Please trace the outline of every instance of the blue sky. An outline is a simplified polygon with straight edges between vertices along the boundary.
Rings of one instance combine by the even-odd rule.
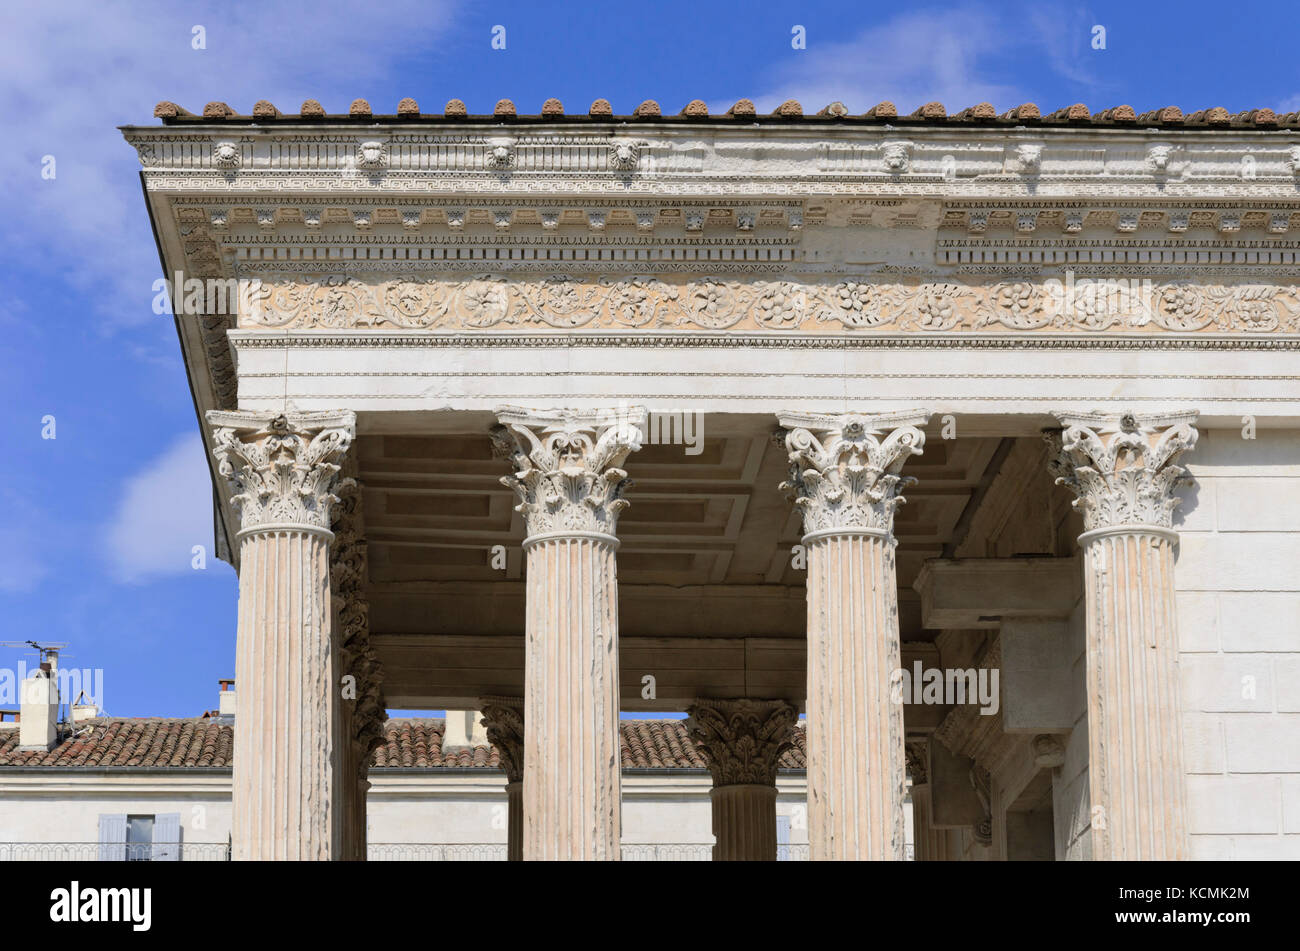
[[[155,101],[168,98],[196,112],[209,100],[224,100],[245,114],[262,97],[293,113],[310,96],[337,113],[359,96],[383,113],[411,95],[429,112],[458,97],[474,112],[488,112],[502,96],[533,113],[552,95],[576,113],[603,97],[624,114],[649,97],[671,113],[697,97],[719,111],[744,96],[766,111],[793,96],[810,112],[836,99],[858,113],[887,98],[905,112],[937,99],[952,112],[987,99],[1001,111],[1030,100],[1046,111],[1081,101],[1094,110],[1125,103],[1141,112],[1159,106],[1300,109],[1295,2],[1227,4],[1194,2],[893,4],[853,3],[459,3],[455,2],[63,3],[9,4],[0,16],[0,101],[5,129],[0,330],[0,445],[4,449],[0,496],[0,597],[4,621],[0,640],[67,641],[66,666],[103,668],[106,707],[114,716],[193,715],[215,705],[216,679],[233,675],[236,580],[232,570],[211,556],[210,488],[172,320],[152,313],[153,283],[160,270],[138,182],[139,162],[115,127],[150,122]],[[0,648],[0,668],[35,659],[16,649]],[[193,545],[208,547],[206,569],[191,568]],[[206,50],[191,48],[195,25],[205,27]],[[805,27],[806,49],[791,48],[794,26]],[[1095,26],[1105,27],[1106,49],[1091,49]],[[491,48],[496,25],[505,26],[506,49]],[[56,439],[41,438],[46,416],[54,416]],[[42,178],[44,156],[54,156],[54,178]]]

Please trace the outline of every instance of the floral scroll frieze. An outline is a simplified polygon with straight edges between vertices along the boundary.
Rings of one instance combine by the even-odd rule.
[[[364,279],[343,274],[241,282],[239,324],[243,328],[307,329],[496,330],[654,329],[831,332],[874,331],[928,332],[1005,331],[1155,333],[1300,333],[1300,286],[1267,284],[1221,284],[1143,279],[1078,279],[1014,280],[974,284],[952,281],[877,282],[866,278],[811,283],[791,280],[666,279],[657,275],[601,276],[558,274],[528,282],[493,273],[464,278]]]

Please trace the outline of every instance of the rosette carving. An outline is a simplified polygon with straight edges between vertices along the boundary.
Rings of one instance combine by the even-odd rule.
[[[728,700],[699,699],[691,706],[686,724],[689,738],[707,763],[715,787],[734,785],[775,785],[779,756],[793,745],[793,731],[797,717],[797,709],[785,701],[744,699]]]
[[[220,472],[231,485],[233,504],[240,513],[243,531],[275,526],[300,526],[330,530],[332,508],[339,500],[336,493],[340,465],[355,436],[355,416],[352,412],[300,414],[292,417],[265,413],[210,411],[206,417],[213,430],[213,452]]]
[[[500,481],[515,491],[521,502],[514,509],[525,516],[529,536],[558,532],[594,532],[616,535],[617,514],[630,504],[621,496],[629,483],[627,473],[620,467],[630,453],[640,448],[647,412],[642,408],[612,412],[567,410],[537,413],[507,406],[497,412],[500,423],[491,433],[499,453],[507,455],[516,471]]]
[[[304,277],[265,274],[240,282],[240,327],[321,329],[366,328],[485,330],[528,323],[554,328],[761,330],[792,332],[884,329],[935,333],[997,330],[1100,333],[1112,329],[1153,333],[1209,332],[1262,334],[1300,331],[1300,286],[1269,284],[1154,283],[1149,279],[1059,281],[1055,278],[972,284],[933,281],[917,283],[878,282],[867,277],[820,284],[791,280],[733,280],[707,276],[688,281],[677,276],[565,274],[526,277],[486,274],[461,276],[445,273],[386,279],[333,274]]]
[[[1181,502],[1173,490],[1190,482],[1183,467],[1176,464],[1181,455],[1195,447],[1198,434],[1193,424],[1196,412],[1178,415],[1152,416],[1092,414],[1058,415],[1064,429],[1046,436],[1054,451],[1049,466],[1058,483],[1071,489],[1076,497],[1073,505],[1084,517],[1085,531],[1128,525],[1171,528],[1173,512]]]
[[[899,474],[908,457],[922,453],[925,438],[918,426],[928,421],[928,413],[915,412],[886,416],[867,416],[849,413],[841,416],[783,415],[780,420],[789,457],[790,479],[779,487],[794,494],[794,503],[802,512],[805,533],[841,529],[869,529],[891,533],[894,512],[904,501],[902,490],[917,480]]]

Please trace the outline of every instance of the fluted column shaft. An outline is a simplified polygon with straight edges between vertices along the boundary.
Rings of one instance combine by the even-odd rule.
[[[515,472],[502,481],[516,491],[529,533],[525,541],[526,597],[522,852],[525,860],[619,860],[621,831],[616,518],[628,502],[621,497],[628,475],[618,467],[640,444],[645,410],[615,412],[566,410],[539,412],[507,407],[497,411],[501,425],[493,433],[499,451],[511,459]]]
[[[339,806],[341,731],[336,647],[332,644],[329,546],[333,536],[329,528],[338,464],[351,442],[355,422],[351,414],[306,414],[289,419],[259,413],[213,413],[208,414],[220,470],[232,485],[232,500],[241,514],[239,600],[235,665],[241,705],[235,720],[232,795],[232,839],[234,859],[328,860],[342,855],[344,812]]]
[[[1175,536],[1171,531],[1117,529],[1084,535],[1090,775],[1094,858],[1177,860],[1186,859],[1185,779],[1181,747],[1182,722],[1179,708],[1173,575]]]
[[[335,776],[337,692],[333,687],[335,670],[329,642],[328,534],[287,530],[245,536],[242,540],[235,673],[240,703],[234,726],[232,842],[234,859],[324,860],[336,858],[341,840],[340,816],[335,809]]]
[[[808,672],[807,707],[808,817],[811,859],[905,859],[905,748],[902,706],[891,699],[891,678],[901,665],[892,519],[907,480],[899,474],[906,459],[921,452],[925,437],[917,427],[929,414],[915,412],[888,416],[822,416],[786,414],[782,418],[792,475],[784,487],[793,491],[803,515],[807,561],[807,611]]]
[[[527,545],[526,686],[525,690],[524,853],[525,859],[617,859],[621,834],[617,606],[615,543],[605,538],[560,536],[537,539]]]
[[[1079,538],[1084,551],[1086,614],[1086,669],[1089,727],[1089,778],[1094,858],[1125,860],[1179,860],[1187,858],[1187,822],[1177,658],[1174,557],[1177,535],[1171,528],[1173,511],[1180,501],[1172,491],[1186,479],[1174,460],[1196,444],[1195,413],[1171,417],[1065,415],[1052,470],[1076,493],[1075,507],[1083,513],[1086,531]]]
[[[777,857],[776,812],[777,789],[774,785],[728,785],[713,787],[710,793],[712,808],[712,828],[715,838],[713,861],[775,861]]]
[[[902,667],[897,614],[897,587],[893,538],[882,534],[838,533],[807,540],[808,658],[808,813],[811,859],[904,859],[905,846],[905,737],[902,706],[891,700],[891,674]]]

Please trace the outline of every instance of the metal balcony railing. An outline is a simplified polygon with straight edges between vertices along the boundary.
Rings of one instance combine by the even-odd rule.
[[[0,861],[227,861],[230,857],[228,843],[184,843],[114,844],[94,842],[44,842],[34,843],[0,842]],[[505,843],[368,843],[368,861],[505,861],[507,856]],[[711,861],[712,845],[708,843],[623,843],[621,858],[625,861]],[[778,848],[778,861],[807,861],[809,857],[808,844],[780,844]],[[906,846],[906,859],[913,860],[913,845]]]
[[[149,843],[51,842],[0,842],[0,861],[74,861],[78,862],[111,861],[223,861],[229,860],[229,846],[226,842],[208,843]]]

